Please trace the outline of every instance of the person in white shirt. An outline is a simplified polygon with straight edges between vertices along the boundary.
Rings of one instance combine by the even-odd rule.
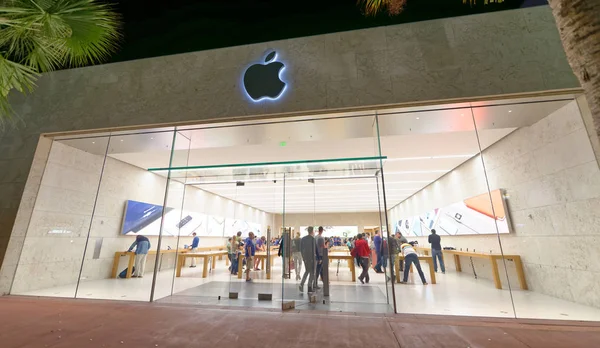
[[[423,285],[428,285],[419,262],[418,255],[412,245],[407,243],[401,244],[401,251],[405,261],[403,279],[402,284],[406,284],[408,279],[409,271],[411,267],[411,264],[414,264],[423,283]]]

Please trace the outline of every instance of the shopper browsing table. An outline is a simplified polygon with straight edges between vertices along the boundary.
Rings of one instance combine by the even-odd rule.
[[[432,229],[427,241],[431,244],[431,252],[434,266],[434,270],[437,274],[438,268],[438,259],[439,261],[441,270],[444,275],[445,273],[445,266],[443,258],[443,254],[441,244],[441,237],[436,234],[436,230]]]
[[[192,234],[194,237],[192,243],[190,247],[192,253],[196,252],[199,245],[199,238],[195,232]],[[196,258],[191,258],[191,268],[195,268],[196,266]]]
[[[405,262],[405,266],[403,276],[403,281],[401,281],[402,284],[406,284],[408,279],[409,271],[412,263],[414,264],[423,283],[423,285],[427,285],[427,283],[419,261],[418,256],[416,252],[411,244],[406,243],[401,245],[402,254],[403,254]]]
[[[297,232],[296,236],[291,242],[291,248],[293,261],[296,275],[296,280],[301,280],[302,263],[301,242],[300,234],[301,233]]]
[[[151,247],[151,245],[148,238],[139,234],[128,250],[130,253],[135,247],[135,259],[134,272],[132,277],[137,277],[142,278],[145,272],[145,266],[148,253]]]

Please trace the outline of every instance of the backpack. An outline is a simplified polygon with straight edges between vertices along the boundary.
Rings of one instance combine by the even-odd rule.
[[[118,276],[118,278],[126,278],[128,268],[127,268],[123,270]],[[135,267],[132,267],[132,275],[135,271]]]

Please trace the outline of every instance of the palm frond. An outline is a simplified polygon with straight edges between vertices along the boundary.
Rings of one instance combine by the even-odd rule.
[[[394,16],[400,14],[404,8],[407,0],[358,0],[359,6],[363,7],[365,15],[370,16],[375,16],[382,12],[387,12],[390,16]]]
[[[35,70],[27,66],[9,60],[0,54],[0,126],[3,126],[3,121],[12,114],[8,98],[10,91],[14,89],[22,93],[27,93],[32,91],[35,86],[35,81],[38,74]]]
[[[9,21],[0,34],[0,47],[8,47],[8,55],[43,72],[50,71],[62,66],[78,66],[97,63],[104,61],[117,49],[120,38],[119,29],[119,16],[113,12],[109,6],[93,0],[9,0],[10,7],[0,8],[0,17]]]

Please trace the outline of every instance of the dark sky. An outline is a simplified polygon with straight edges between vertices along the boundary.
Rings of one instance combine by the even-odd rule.
[[[391,18],[384,14],[374,18],[365,18],[357,6],[355,0],[307,0],[301,1],[281,0],[110,0],[122,15],[125,23],[123,28],[124,38],[119,52],[113,57],[112,61],[121,61],[260,42],[385,25],[515,8],[522,6],[524,0],[506,0],[501,4],[483,5],[483,0],[478,0],[478,5],[474,7],[462,4],[462,0],[410,0],[402,15]]]

